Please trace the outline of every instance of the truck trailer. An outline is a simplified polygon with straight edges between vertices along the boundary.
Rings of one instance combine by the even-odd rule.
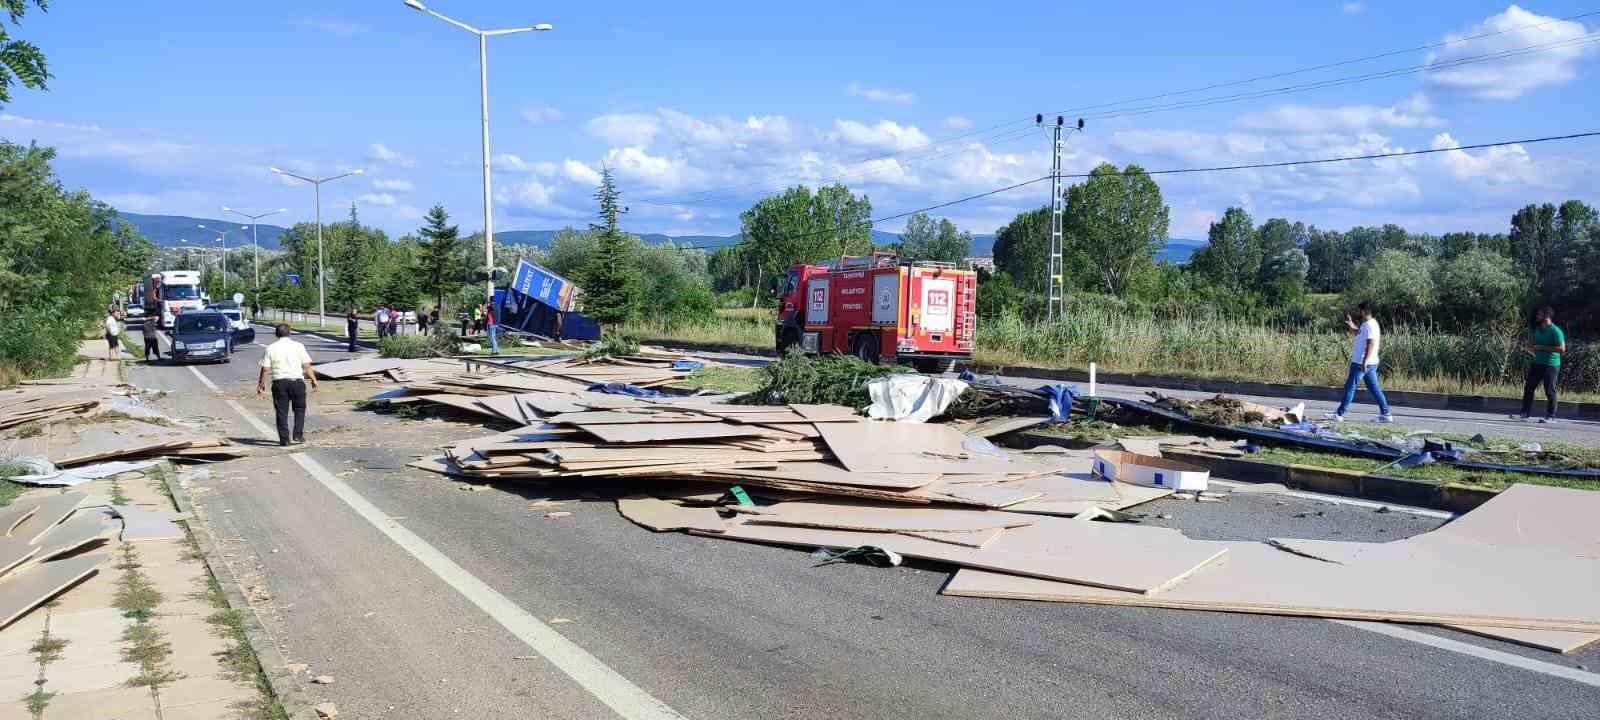
[[[869,362],[885,361],[910,365],[924,372],[945,372],[972,361],[976,336],[976,274],[951,263],[903,260],[893,254],[880,252],[864,257],[847,256],[821,263],[796,265],[787,272],[779,301],[774,343],[780,355],[795,346],[807,353],[849,353]]]
[[[152,275],[145,287],[145,314],[147,318],[156,318],[162,329],[171,329],[175,316],[187,310],[200,310],[205,304],[200,285],[200,273],[195,271],[165,271]]]

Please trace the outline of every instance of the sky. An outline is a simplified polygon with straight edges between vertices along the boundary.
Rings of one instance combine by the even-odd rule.
[[[1175,3],[953,2],[547,2],[436,0],[429,7],[483,29],[553,23],[554,31],[490,37],[488,44],[495,230],[579,227],[593,220],[599,169],[613,168],[628,207],[625,228],[638,232],[733,234],[751,203],[791,185],[842,182],[871,198],[876,218],[941,203],[1048,175],[1052,141],[1032,120],[1037,113],[1085,118],[1085,130],[1069,134],[1063,171],[1082,174],[1103,161],[1155,170],[1397,152],[1600,130],[1600,2],[1501,3],[1455,0]],[[56,146],[61,180],[125,211],[217,217],[223,204],[259,212],[285,207],[278,224],[312,220],[312,188],[271,174],[273,165],[302,175],[365,174],[324,185],[324,219],[342,219],[354,201],[364,221],[397,235],[416,230],[429,206],[442,203],[467,233],[483,227],[477,43],[473,35],[390,0],[248,3],[64,0],[30,13],[8,33],[42,47],[54,76],[46,92],[18,88],[0,114],[0,138]],[[1231,206],[1328,228],[1397,223],[1416,231],[1505,231],[1511,212],[1529,202],[1600,201],[1598,138],[1329,165],[1159,177],[1175,237],[1203,239],[1209,223]],[[992,232],[1019,212],[1049,203],[1048,182],[934,211],[975,233]],[[1386,57],[1252,82],[1239,81],[1376,55]]]

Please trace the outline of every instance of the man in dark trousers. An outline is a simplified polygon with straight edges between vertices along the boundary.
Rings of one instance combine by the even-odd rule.
[[[307,380],[313,390],[318,386],[309,355],[303,345],[290,338],[290,327],[286,324],[278,324],[275,329],[277,340],[267,347],[261,363],[256,391],[258,395],[265,392],[270,378],[278,438],[281,446],[304,443],[307,395]],[[292,409],[294,415],[293,432],[290,432],[289,416]]]
[[[153,317],[146,317],[142,322],[142,335],[144,347],[144,357],[147,362],[151,360],[153,354],[155,361],[160,361],[158,328],[158,319]]]
[[[348,342],[347,352],[356,352],[360,318],[353,306],[348,312],[346,318]]]
[[[1547,306],[1539,309],[1535,317],[1535,325],[1526,349],[1533,354],[1526,376],[1521,414],[1511,416],[1520,420],[1532,420],[1531,415],[1535,391],[1539,385],[1543,385],[1547,401],[1545,416],[1538,421],[1546,424],[1555,420],[1558,402],[1557,385],[1562,354],[1567,351],[1563,329],[1553,323],[1553,308]]]

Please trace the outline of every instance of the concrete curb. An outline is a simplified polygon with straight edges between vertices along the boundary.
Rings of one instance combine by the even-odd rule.
[[[348,343],[348,337],[330,332],[294,329],[294,333],[314,336],[339,343]],[[358,339],[356,344],[358,348],[369,349],[377,349],[377,344],[370,341]],[[264,323],[255,319],[252,324],[270,329],[274,327],[274,323]]]
[[[256,656],[262,671],[285,713],[294,720],[316,720],[316,715],[312,708],[313,704],[293,677],[284,668],[288,663],[257,618],[234,578],[225,578],[215,569],[228,567],[222,562],[220,551],[207,533],[197,531],[191,526],[190,534],[198,545],[209,572],[216,578],[230,607],[242,617],[246,636]],[[188,513],[193,518],[197,519],[191,499],[177,480],[177,470],[168,462],[167,472],[163,473],[164,482],[179,512]]]
[[[1169,449],[1162,452],[1165,456],[1205,467],[1218,476],[1235,481],[1253,483],[1279,483],[1292,488],[1325,494],[1342,496],[1464,513],[1492,499],[1498,492],[1492,490],[1443,484],[1434,481],[1401,478],[1305,465],[1282,465],[1239,458],[1221,458],[1205,454]]]
[[[1167,389],[1327,401],[1336,402],[1342,400],[1342,388],[1323,386],[1194,379],[1164,376],[1112,373],[1100,372],[1097,378],[1100,383],[1140,386]],[[1392,406],[1453,410],[1484,413],[1516,413],[1521,411],[1521,398],[1452,395],[1448,394],[1397,390],[1384,393]],[[1088,383],[1088,373],[1082,370],[1041,368],[1024,366],[976,366],[973,371],[1007,376]],[[1564,418],[1600,420],[1600,403],[1562,403],[1557,415]],[[1372,403],[1371,397],[1363,387],[1357,394],[1357,402]]]
[[[1218,477],[1245,483],[1276,483],[1305,491],[1463,513],[1472,509],[1494,497],[1498,491],[1443,484],[1432,481],[1400,478],[1305,465],[1285,465],[1240,458],[1228,458],[1170,448],[1163,450],[1163,455],[1204,467]],[[1014,434],[1006,446],[1029,448],[1045,445],[1053,445],[1074,449],[1093,448],[1094,443],[1032,432]]]

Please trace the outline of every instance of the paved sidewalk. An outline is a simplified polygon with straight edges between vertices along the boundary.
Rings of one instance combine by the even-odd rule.
[[[0,631],[0,720],[59,718],[63,720],[194,720],[232,717],[259,700],[252,681],[223,665],[233,645],[228,626],[207,621],[219,613],[208,597],[208,571],[183,539],[123,543],[116,538],[90,552],[108,555],[98,573]],[[117,498],[152,510],[171,511],[174,505],[159,489],[159,477],[142,473],[127,473],[71,488],[104,499]],[[160,596],[145,595],[144,607],[154,607],[143,630],[126,608],[140,607],[129,592],[143,578]],[[44,701],[42,713],[36,715],[27,702],[37,688],[50,695],[33,698]],[[64,641],[55,658],[41,657],[40,650],[54,641]],[[23,497],[60,492],[50,489],[26,492]]]

